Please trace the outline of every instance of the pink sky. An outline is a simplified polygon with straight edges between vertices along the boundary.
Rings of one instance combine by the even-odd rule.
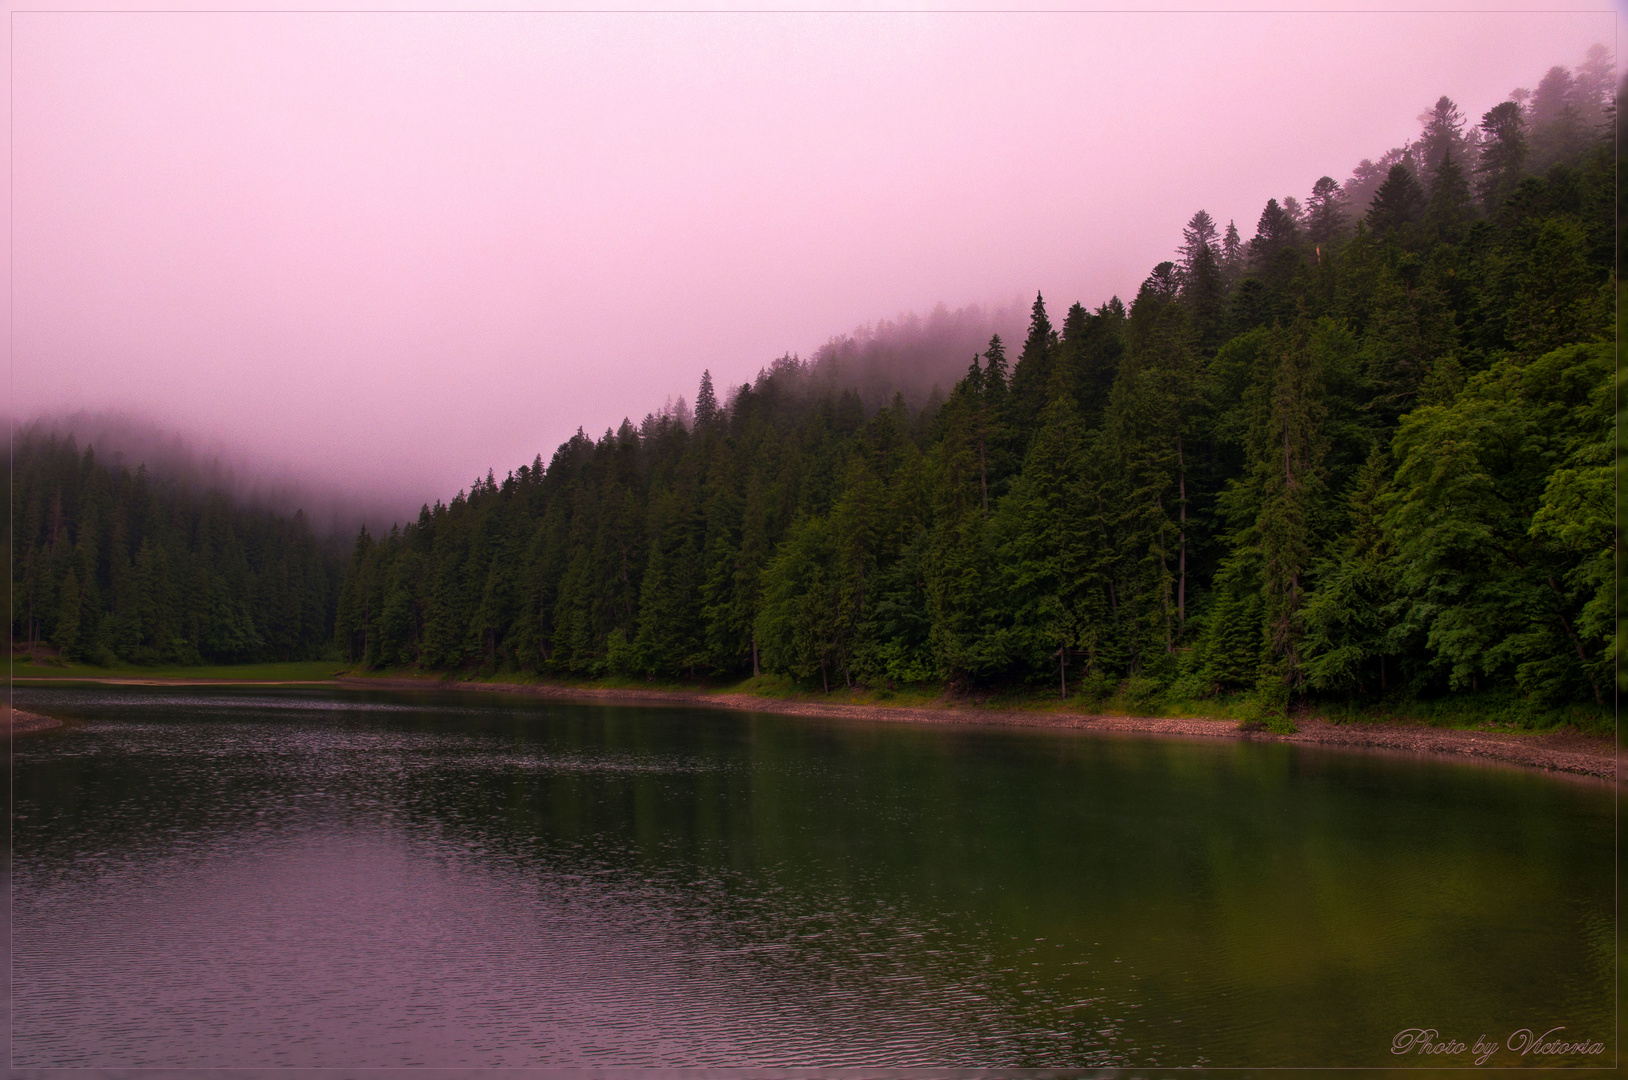
[[[349,486],[427,500],[550,451],[581,424],[593,433],[693,390],[702,368],[737,384],[783,351],[809,353],[834,333],[937,304],[1002,303],[1043,290],[1054,310],[1128,294],[1179,242],[1181,224],[1199,207],[1251,234],[1261,207],[1415,136],[1418,114],[1446,92],[1472,117],[1616,31],[1610,7],[1587,12],[1044,14],[216,14],[16,13],[13,17],[13,407],[16,414],[118,407]]]

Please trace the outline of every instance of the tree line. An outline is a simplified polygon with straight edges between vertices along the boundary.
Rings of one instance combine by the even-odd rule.
[[[1305,199],[1268,200],[1249,239],[1199,210],[1132,298],[1055,311],[1037,295],[1023,341],[988,340],[949,390],[887,403],[845,381],[841,365],[781,357],[748,383],[720,389],[704,374],[694,404],[569,441],[498,480],[492,473],[381,537],[362,529],[340,570],[302,521],[236,509],[221,496],[167,490],[56,441],[18,447],[14,633],[86,657],[217,660],[316,655],[327,646],[355,664],[568,675],[722,678],[777,672],[815,686],[945,683],[962,688],[1048,683],[1064,694],[1148,701],[1246,693],[1275,709],[1297,695],[1363,699],[1497,690],[1539,705],[1604,702],[1613,666],[1612,334],[1615,182],[1609,64],[1599,49],[1575,72],[1559,68],[1470,123],[1445,96],[1423,114],[1419,138],[1361,166],[1343,183],[1321,176]]]
[[[94,663],[189,664],[321,658],[331,652],[336,598],[345,548],[319,542],[302,512],[289,516],[239,506],[218,490],[195,491],[180,482],[99,460],[92,446],[80,451],[73,437],[29,431],[12,451],[12,637],[14,646]]]
[[[1603,702],[1613,670],[1612,360],[1614,189],[1609,82],[1555,68],[1533,94],[1497,105],[1471,126],[1445,96],[1425,114],[1420,138],[1390,155],[1382,177],[1318,178],[1307,201],[1269,199],[1248,242],[1201,210],[1186,223],[1177,258],[1155,267],[1130,303],[1072,304],[1057,325],[1038,295],[1023,342],[990,341],[951,390],[921,407],[865,408],[856,393],[790,356],[720,397],[705,374],[691,415],[652,415],[594,439],[582,433],[499,481],[492,474],[384,537],[359,534],[340,590],[335,637],[348,658],[367,665],[665,677],[782,673],[823,686],[944,682],[965,687],[1048,681],[1063,694],[1198,697],[1247,691],[1279,706],[1293,696],[1432,695],[1500,688],[1537,703]]]

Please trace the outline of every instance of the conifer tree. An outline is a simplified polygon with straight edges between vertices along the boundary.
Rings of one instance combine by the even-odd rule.
[[[1464,118],[1455,102],[1444,94],[1421,118],[1424,127],[1415,148],[1416,158],[1425,176],[1434,177],[1447,155],[1463,156],[1464,146]]]
[[[59,591],[60,597],[53,642],[61,651],[63,655],[71,657],[75,655],[79,644],[81,599],[78,575],[70,565]]]
[[[1338,184],[1331,177],[1323,176],[1313,186],[1307,218],[1307,230],[1309,238],[1316,245],[1329,245],[1343,234],[1345,227],[1343,197]]]
[[[1267,423],[1256,433],[1255,479],[1260,489],[1260,508],[1255,527],[1260,549],[1264,612],[1272,665],[1263,677],[1293,690],[1303,681],[1301,639],[1303,631],[1301,613],[1324,490],[1324,457],[1326,450],[1321,357],[1308,327],[1302,324],[1284,334],[1277,349],[1277,364],[1264,405]]]
[[[1423,218],[1428,199],[1423,189],[1406,166],[1399,163],[1392,167],[1376,193],[1367,214],[1367,225],[1378,238],[1392,239],[1400,243],[1411,240],[1414,226]]]
[[[973,437],[977,440],[980,483],[983,495],[984,511],[987,516],[991,499],[996,498],[1005,491],[1012,469],[1012,417],[1014,411],[1004,346],[997,333],[992,337],[984,355],[985,365],[975,384],[968,382],[968,393],[974,393],[970,406]]]
[[[1584,123],[1576,105],[1576,86],[1571,74],[1564,66],[1554,66],[1547,72],[1531,96],[1527,116],[1530,128],[1531,170],[1542,174],[1555,162],[1575,155],[1580,149],[1585,137]]]
[[[1060,355],[1066,370],[1072,377],[1076,401],[1083,422],[1092,427],[1099,427],[1124,349],[1124,327],[1126,318],[1123,304],[1115,297],[1088,314],[1080,303],[1071,307],[1060,344]]]
[[[1050,658],[1056,665],[1062,691],[1066,694],[1068,660],[1082,630],[1078,591],[1088,583],[1087,533],[1081,512],[1083,503],[1077,488],[1082,466],[1079,419],[1068,375],[1059,367],[1054,371],[1041,421],[1016,485],[1003,503],[995,530],[1000,553],[1004,607],[1012,621],[1008,650],[1031,672],[1040,671]]]
[[[974,404],[965,392],[953,394],[943,410],[943,432],[936,448],[934,467],[933,516],[935,524],[926,566],[925,590],[931,627],[929,645],[939,672],[954,684],[990,675],[992,664],[984,639],[994,563],[983,500],[977,449]]]
[[[1458,243],[1474,217],[1474,205],[1466,178],[1454,158],[1452,151],[1448,150],[1443,155],[1433,174],[1430,193],[1423,217],[1424,227],[1437,241],[1445,243]]]
[[[1054,353],[1058,339],[1048,317],[1042,295],[1038,294],[1032,306],[1029,328],[1020,357],[1012,372],[1006,404],[1002,420],[1015,439],[1014,451],[1017,458],[1021,459],[1034,424],[1044,404]]]
[[[1317,568],[1318,588],[1308,596],[1303,613],[1305,636],[1302,644],[1307,684],[1314,690],[1360,694],[1376,689],[1383,694],[1391,689],[1394,660],[1387,671],[1387,659],[1394,654],[1395,644],[1391,631],[1396,573],[1394,548],[1381,526],[1393,467],[1386,452],[1376,448],[1360,471],[1350,497],[1347,524],[1335,555],[1320,560]]]
[[[1221,266],[1226,287],[1229,292],[1241,281],[1245,271],[1247,258],[1247,250],[1234,221],[1229,221],[1221,242]]]
[[[1180,251],[1181,257],[1178,264],[1184,281],[1190,280],[1199,261],[1206,256],[1213,261],[1216,256],[1215,249],[1219,239],[1214,219],[1204,210],[1198,210],[1183,228],[1183,242]]]
[[[984,356],[985,363],[983,392],[996,395],[997,399],[1003,397],[1007,389],[1008,377],[1008,369],[1004,346],[998,333],[991,338]]]
[[[1201,347],[1212,347],[1217,344],[1224,327],[1225,311],[1225,286],[1218,257],[1210,243],[1198,240],[1196,234],[1184,252],[1184,264],[1181,269],[1181,297],[1188,310],[1194,341]],[[1209,225],[1209,234],[1213,238],[1214,230],[1212,221]]]
[[[1264,276],[1268,274],[1280,254],[1291,247],[1296,237],[1296,227],[1292,218],[1283,209],[1275,199],[1269,199],[1258,220],[1256,236],[1250,241],[1250,261],[1255,272]]]
[[[1583,62],[1575,71],[1572,101],[1586,134],[1591,133],[1597,138],[1608,137],[1614,109],[1615,75],[1611,52],[1605,45],[1597,43],[1589,48]]]
[[[1505,101],[1485,113],[1480,124],[1483,138],[1480,160],[1476,169],[1478,180],[1477,190],[1484,206],[1489,213],[1502,203],[1513,191],[1520,178],[1527,155],[1527,146],[1524,117],[1520,105],[1513,101]]]
[[[829,692],[833,666],[839,668],[839,643],[840,602],[831,570],[831,528],[825,517],[809,517],[796,524],[762,574],[763,592],[756,633],[762,648],[763,662],[773,670],[785,671],[802,680],[819,674],[823,690]]]
[[[737,618],[735,611],[735,581],[740,565],[740,539],[742,509],[735,455],[720,439],[709,475],[710,492],[704,506],[705,532],[700,573],[700,601],[707,668],[728,672],[750,653],[750,635],[746,631],[747,623]]]
[[[734,624],[750,636],[753,675],[760,674],[760,645],[756,633],[762,570],[772,552],[769,499],[762,474],[754,472],[748,480],[742,514],[741,539],[735,570],[732,615]]]
[[[709,369],[703,372],[694,407],[694,422],[697,430],[712,425],[719,415],[719,406]]]

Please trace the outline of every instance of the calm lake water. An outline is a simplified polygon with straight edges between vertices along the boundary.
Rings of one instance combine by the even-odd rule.
[[[1421,1026],[1470,1045],[1483,1035],[1502,1047],[1488,1064],[1611,1063],[1613,808],[1610,788],[1519,771],[1262,744],[1091,737],[1074,734],[829,722],[694,709],[574,706],[484,696],[206,688],[18,688],[16,702],[79,720],[72,729],[16,742],[14,788],[14,1065],[21,1067],[660,1065],[1212,1066],[1470,1064],[1470,1057],[1392,1056],[1396,1033]],[[1604,1043],[1603,1054],[1524,1059],[1503,1045],[1513,1032],[1564,1027],[1564,1036]]]

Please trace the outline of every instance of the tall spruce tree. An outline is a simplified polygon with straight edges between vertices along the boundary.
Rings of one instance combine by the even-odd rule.
[[[1316,245],[1329,245],[1343,234],[1345,227],[1344,200],[1338,183],[1328,176],[1323,176],[1315,182],[1309,204],[1307,219],[1308,238]]]
[[[1423,217],[1424,227],[1436,241],[1450,244],[1460,242],[1475,216],[1475,209],[1468,182],[1449,149],[1443,154],[1432,176],[1430,193]]]
[[[1404,243],[1412,240],[1415,226],[1422,220],[1429,198],[1406,165],[1398,163],[1392,166],[1375,195],[1366,217],[1368,227],[1378,237]]]
[[[703,372],[694,407],[694,422],[697,429],[712,425],[719,415],[719,406],[709,369]]]
[[[1244,275],[1247,263],[1247,249],[1234,222],[1230,220],[1220,243],[1220,261],[1224,281],[1229,291],[1235,287]]]
[[[1029,327],[1020,356],[1012,371],[1003,420],[1014,439],[1013,450],[1020,461],[1044,404],[1058,337],[1050,322],[1042,295],[1038,293],[1031,310]]]
[[[1450,155],[1462,157],[1465,149],[1464,118],[1456,103],[1443,94],[1433,107],[1420,117],[1423,128],[1414,153],[1425,176],[1433,177],[1446,157]]]
[[[1217,345],[1224,326],[1226,290],[1220,259],[1215,249],[1217,232],[1214,221],[1207,212],[1199,210],[1184,228],[1180,262],[1181,296],[1188,309],[1195,340],[1202,348]]]
[[[1480,159],[1477,165],[1478,193],[1486,210],[1490,213],[1512,194],[1521,176],[1527,155],[1525,121],[1520,104],[1507,100],[1485,113],[1480,124],[1483,137]]]

